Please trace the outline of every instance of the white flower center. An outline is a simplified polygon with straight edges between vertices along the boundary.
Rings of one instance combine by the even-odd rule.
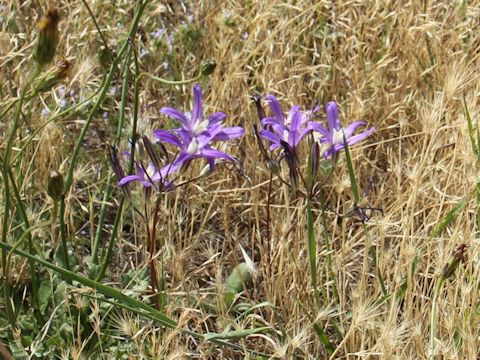
[[[199,151],[199,144],[196,138],[193,138],[190,143],[187,149],[187,153],[191,155],[197,154]]]
[[[156,172],[156,169],[154,165],[150,164],[149,164],[146,169],[146,174],[148,179],[152,179],[154,176]]]
[[[205,131],[208,127],[209,122],[208,122],[207,118],[206,120],[200,121],[195,122],[195,123],[193,126],[192,131],[194,135],[198,135]]]
[[[344,134],[343,132],[343,128],[339,129],[341,130],[333,130],[333,145],[342,144],[344,143],[344,139],[343,138]]]

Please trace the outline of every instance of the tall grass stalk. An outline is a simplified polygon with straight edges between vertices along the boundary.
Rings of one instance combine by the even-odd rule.
[[[135,71],[135,77],[134,94],[132,114],[133,119],[130,149],[130,161],[128,169],[129,173],[133,173],[134,167],[135,151],[137,139],[137,128],[139,104],[140,82],[140,68],[138,63],[138,59],[136,51],[132,51]],[[122,197],[118,206],[114,224],[108,243],[107,248],[103,256],[102,263],[99,271],[96,277],[96,281],[100,281],[104,276],[109,263],[119,226],[123,216],[125,197]]]
[[[2,242],[7,243],[8,241],[9,220],[11,208],[10,187],[9,175],[10,167],[10,156],[14,140],[15,140],[17,131],[19,127],[22,108],[28,87],[32,82],[40,73],[42,70],[42,66],[36,64],[27,77],[23,86],[22,85],[20,96],[4,149],[2,169],[4,188],[4,210],[2,226]],[[12,326],[15,327],[15,318],[14,311],[11,305],[10,298],[11,288],[10,290],[9,280],[5,277],[3,290],[7,316]],[[32,279],[32,286],[36,291],[38,288],[33,262],[29,262]],[[2,250],[1,261],[4,274],[6,273],[7,261],[5,252]],[[32,249],[31,238],[28,245],[30,252]]]
[[[437,278],[437,282],[434,291],[432,302],[431,314],[430,319],[430,342],[431,360],[435,360],[435,345],[436,323],[436,315],[437,301],[444,283],[445,281],[445,277],[441,276]]]
[[[116,133],[114,141],[114,146],[118,145],[124,126],[126,109],[128,96],[129,84],[130,65],[132,56],[133,48],[130,46],[126,56],[123,68],[123,78],[119,116]],[[92,249],[92,260],[94,264],[98,264],[98,258],[97,254],[103,232],[103,228],[107,209],[107,205],[113,191],[112,183],[114,178],[112,175],[112,170],[110,167],[107,174],[107,180],[104,191],[104,195],[97,223],[97,229]],[[108,164],[108,161],[104,161],[104,164]]]
[[[122,46],[119,51],[117,56],[114,59],[110,67],[109,73],[102,83],[101,87],[101,91],[97,100],[91,110],[87,118],[83,128],[78,138],[73,151],[70,164],[66,176],[64,189],[64,193],[67,194],[73,182],[73,174],[77,164],[83,141],[98,110],[103,102],[108,92],[111,83],[116,73],[117,67],[130,45],[130,39],[134,39],[136,34],[140,18],[149,0],[145,0],[144,2],[140,2],[135,12],[134,18],[127,39],[124,40]]]

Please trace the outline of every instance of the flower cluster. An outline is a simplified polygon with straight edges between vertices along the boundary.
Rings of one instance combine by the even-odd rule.
[[[271,142],[270,151],[274,150],[282,146],[282,142],[288,144],[291,149],[295,150],[304,136],[314,129],[317,124],[309,120],[309,114],[301,111],[299,106],[293,106],[290,110],[286,119],[278,100],[272,95],[267,95],[266,97],[274,117],[266,117],[260,121],[266,129],[262,130],[258,134]],[[310,113],[314,113],[319,110],[316,106]]]
[[[176,173],[187,167],[193,159],[204,159],[208,162],[210,170],[214,170],[215,162],[221,159],[231,162],[235,162],[234,158],[222,151],[213,148],[212,143],[226,141],[241,137],[244,133],[244,129],[240,127],[223,127],[222,122],[228,116],[222,112],[217,112],[205,118],[203,110],[203,99],[202,88],[196,84],[193,89],[194,100],[192,112],[184,113],[177,109],[169,107],[162,108],[160,112],[177,121],[181,127],[167,130],[163,129],[154,130],[153,135],[162,143],[166,143],[175,146],[178,150],[176,158],[170,163],[162,167],[151,161],[145,169],[140,163],[136,163],[136,174],[127,176],[120,180],[119,185],[122,186],[132,181],[140,181],[144,187],[151,187],[158,183],[164,186],[169,185],[171,177]]]
[[[361,133],[354,135],[354,133],[358,127],[366,125],[366,123],[362,121],[356,121],[344,128],[341,125],[339,118],[337,104],[332,101],[327,103],[326,108],[327,120],[328,128],[325,128],[323,125],[316,123],[313,129],[323,135],[320,139],[320,143],[324,146],[324,157],[327,158],[334,154],[339,152],[345,148],[344,138],[349,147],[363,140],[374,132],[375,132],[375,128],[373,127]]]
[[[218,161],[235,162],[234,158],[228,154],[213,147],[213,142],[223,142],[242,137],[245,130],[241,127],[223,127],[222,122],[228,116],[221,111],[208,116],[204,116],[202,88],[196,84],[193,88],[193,107],[192,112],[183,112],[177,109],[169,107],[162,108],[160,112],[178,122],[179,127],[171,129],[158,129],[153,132],[163,155],[159,157],[155,155],[152,143],[144,136],[144,147],[152,161],[145,167],[140,162],[136,162],[136,174],[121,177],[119,185],[123,186],[132,181],[138,181],[146,188],[150,188],[158,184],[164,187],[169,187],[173,182],[172,177],[186,168],[194,159],[203,159],[207,161],[211,172]],[[269,149],[271,153],[278,149],[283,149],[283,155],[288,165],[293,186],[298,182],[297,149],[307,134],[314,133],[319,135],[313,146],[314,161],[317,165],[320,157],[327,159],[339,153],[345,148],[345,144],[351,146],[363,140],[375,131],[374,127],[355,135],[357,128],[366,124],[362,121],[356,121],[343,128],[339,118],[338,105],[334,102],[328,102],[326,106],[326,127],[313,119],[320,107],[315,106],[309,111],[302,111],[299,106],[292,106],[286,116],[278,100],[272,95],[266,95],[266,99],[273,115],[268,117],[261,105],[260,97],[254,98],[262,127],[256,134],[270,143]],[[168,144],[177,149],[176,155],[172,162],[168,161],[168,154],[163,144]],[[269,157],[262,145],[263,155]]]
[[[354,135],[354,133],[359,126],[365,125],[364,121],[356,121],[344,128],[342,126],[338,114],[338,107],[336,103],[332,101],[327,103],[326,107],[327,123],[327,127],[315,121],[310,120],[319,109],[317,105],[310,111],[301,111],[299,106],[292,106],[286,119],[278,100],[272,95],[266,95],[266,99],[274,116],[272,117],[262,117],[261,122],[264,127],[259,133],[260,136],[270,142],[270,151],[274,150],[281,147],[287,147],[294,152],[304,137],[311,132],[318,132],[320,136],[319,140],[324,158],[328,158],[344,149],[345,146],[344,137],[349,147],[363,140],[374,132],[375,128],[373,127],[359,134]]]

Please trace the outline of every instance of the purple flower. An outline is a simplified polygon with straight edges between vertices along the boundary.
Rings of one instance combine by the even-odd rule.
[[[228,116],[222,112],[217,112],[205,118],[203,114],[203,100],[202,89],[198,84],[193,87],[194,101],[192,113],[184,113],[174,108],[166,107],[160,109],[160,112],[178,121],[179,121],[181,128],[172,130],[177,131],[183,131],[193,138],[199,135],[204,135],[212,133],[215,133],[215,137],[210,140],[213,141],[224,141],[239,137],[243,135],[244,129],[240,127],[231,127],[225,128],[221,126],[221,122]]]
[[[161,108],[160,112],[180,122],[180,128],[165,130],[161,129],[154,131],[154,135],[160,140],[176,146],[180,149],[180,153],[173,165],[180,167],[182,164],[186,164],[191,160],[198,158],[203,158],[208,161],[212,170],[216,158],[222,158],[230,161],[234,161],[232,157],[221,151],[215,149],[211,147],[211,143],[215,141],[226,141],[240,137],[245,133],[243,127],[223,127],[221,123],[228,116],[222,112],[215,113],[205,118],[203,112],[203,97],[201,88],[198,84],[193,87],[194,101],[192,113],[184,113],[177,109],[168,107]]]
[[[293,106],[290,110],[286,119],[278,100],[272,95],[267,95],[266,98],[274,116],[265,118],[261,121],[263,126],[271,129],[268,130],[261,130],[258,134],[272,143],[270,147],[271,151],[282,146],[280,142],[286,142],[293,151],[298,146],[303,137],[315,128],[313,121],[308,121],[310,115],[308,112],[300,111],[300,106]],[[315,113],[318,109],[315,107],[310,113]]]
[[[323,145],[324,157],[327,158],[336,153],[344,149],[344,135],[348,146],[351,146],[363,140],[374,132],[375,132],[375,128],[373,127],[359,134],[353,135],[357,128],[366,124],[364,121],[356,121],[344,128],[341,125],[339,118],[337,104],[333,101],[327,103],[326,108],[328,128],[326,128],[322,125],[317,123],[314,124],[314,130],[319,132],[324,136],[318,141]]]
[[[154,184],[161,184],[167,188],[170,184],[167,180],[169,174],[173,173],[177,170],[174,165],[168,165],[159,170],[157,170],[153,163],[149,163],[145,169],[141,164],[137,163],[135,164],[136,170],[136,174],[126,176],[121,179],[118,184],[119,186],[123,186],[130,182],[135,181],[139,181],[145,188],[151,187],[156,185]]]
[[[210,146],[210,143],[215,136],[216,135],[205,134],[199,135],[195,137],[191,137],[187,132],[180,131],[176,134],[171,133],[170,131],[160,129],[155,131],[154,130],[154,135],[160,140],[176,146],[180,149],[180,153],[172,164],[173,169],[178,169],[181,167],[186,167],[192,159],[202,158],[206,159],[210,165],[210,169],[213,170],[216,159],[224,159],[232,162],[236,161],[230,156],[224,152],[215,149]]]

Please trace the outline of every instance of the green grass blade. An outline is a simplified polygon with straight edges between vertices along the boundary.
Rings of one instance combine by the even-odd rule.
[[[359,203],[360,199],[357,182],[356,180],[352,162],[347,141],[345,134],[343,134],[344,146],[345,153],[348,169],[350,179],[352,194],[353,194],[354,204],[356,205]]]
[[[478,126],[477,129],[477,141],[475,139],[475,131],[469,110],[465,98],[463,98],[464,110],[465,116],[467,121],[468,129],[469,136],[472,147],[472,148],[477,159],[479,158],[479,147],[477,142],[479,141],[480,141],[478,134]]]
[[[317,246],[315,233],[312,207],[310,198],[307,198],[306,214],[307,216],[307,226],[308,248],[309,262],[310,266],[311,278],[311,283],[314,293],[315,299],[317,306],[320,306],[321,301],[320,296],[318,291],[317,268]]]
[[[0,248],[4,251],[11,251],[18,255],[34,261],[58,273],[71,281],[76,281],[81,284],[90,287],[105,296],[115,299],[116,301],[111,303],[122,308],[126,309],[147,317],[160,323],[160,324],[173,329],[177,327],[178,323],[163,313],[144,303],[136,299],[124,294],[120,291],[78,274],[55,265],[36,256],[31,255],[8,244],[0,242]],[[229,343],[221,340],[228,339],[238,339],[242,335],[247,336],[270,328],[269,326],[255,329],[231,332],[222,334],[210,333],[206,335],[197,333],[183,328],[182,332],[205,341],[209,341],[238,350],[244,350],[257,355],[264,356],[268,355],[252,350],[248,350],[238,345]]]

